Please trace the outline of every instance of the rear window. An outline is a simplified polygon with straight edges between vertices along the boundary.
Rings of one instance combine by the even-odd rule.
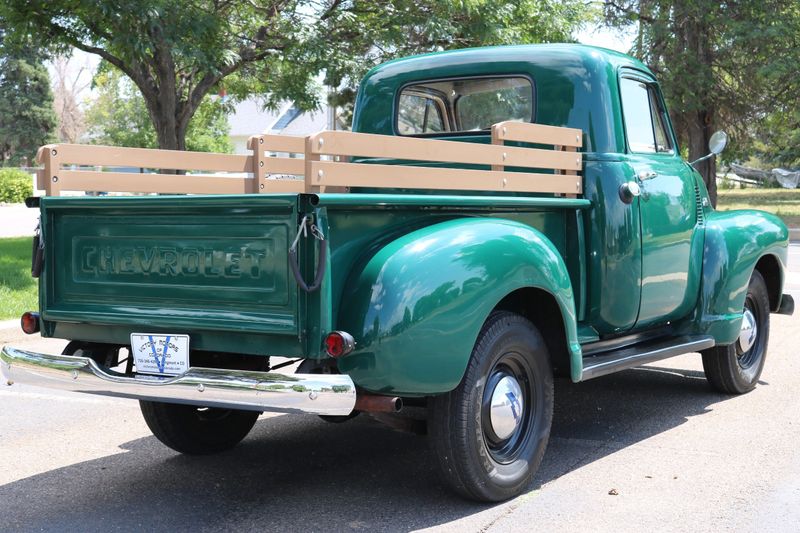
[[[531,81],[525,77],[483,77],[479,78],[423,82],[406,86],[400,92],[396,116],[397,132],[401,135],[433,135],[447,133],[482,131],[487,130],[495,123],[505,121],[533,122],[534,93]]]

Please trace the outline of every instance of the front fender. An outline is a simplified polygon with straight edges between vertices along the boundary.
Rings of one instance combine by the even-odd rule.
[[[755,210],[735,210],[720,212],[710,212],[707,220],[703,264],[703,278],[697,316],[692,327],[693,331],[712,335],[718,344],[726,345],[735,341],[739,334],[744,303],[750,278],[758,260],[767,255],[775,256],[781,266],[781,273],[785,271],[788,249],[788,230],[779,218],[769,213]]]
[[[535,287],[551,293],[561,308],[569,350],[580,357],[572,286],[564,261],[553,244],[538,231],[526,225],[503,219],[481,218],[462,218],[436,224],[412,232],[386,245],[368,261],[365,267],[349,279],[337,325],[352,334],[357,342],[355,351],[339,360],[339,369],[350,376],[361,387],[370,391],[403,395],[426,395],[446,392],[455,388],[461,380],[482,325],[494,307],[507,295],[520,288]]]

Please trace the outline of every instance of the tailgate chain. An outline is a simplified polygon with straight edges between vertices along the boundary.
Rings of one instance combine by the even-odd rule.
[[[35,229],[33,241],[31,275],[34,278],[39,278],[40,276],[43,264],[44,244],[44,239],[41,233],[41,216],[40,216]]]
[[[304,216],[300,224],[297,235],[289,249],[289,264],[296,281],[299,287],[306,292],[314,292],[320,287],[325,274],[326,263],[327,259],[327,242],[322,232],[313,222],[308,216]],[[314,281],[310,286],[304,280],[299,267],[297,255],[297,248],[301,235],[306,238],[308,237],[309,224],[311,233],[320,243],[319,260]]]

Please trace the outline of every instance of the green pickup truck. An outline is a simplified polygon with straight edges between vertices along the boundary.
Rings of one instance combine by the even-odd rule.
[[[526,490],[545,453],[552,421],[554,375],[578,382],[680,354],[700,352],[709,384],[724,393],[744,394],[757,384],[766,358],[770,313],[793,313],[793,300],[782,292],[788,243],[788,230],[777,217],[758,211],[714,211],[700,175],[681,156],[658,83],[646,66],[623,54],[581,45],[536,45],[471,49],[405,58],[378,66],[366,75],[358,91],[352,132],[324,132],[304,138],[252,137],[248,156],[50,144],[39,151],[39,182],[48,194],[28,203],[41,211],[41,232],[34,240],[33,274],[39,276],[40,308],[21,317],[24,331],[71,341],[61,356],[3,347],[0,368],[6,381],[139,400],[145,420],[159,441],[180,452],[201,455],[231,448],[247,435],[261,412],[303,412],[341,423],[363,411],[398,425],[409,412],[423,422],[446,483],[465,497],[487,501],[505,500]],[[159,193],[146,195],[63,196],[69,190]],[[135,175],[114,169],[116,165],[148,169]],[[712,154],[724,144],[717,136]]]

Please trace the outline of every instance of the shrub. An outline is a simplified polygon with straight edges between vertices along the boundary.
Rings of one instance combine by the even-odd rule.
[[[0,202],[11,203],[22,203],[28,197],[33,195],[32,177],[29,173],[15,168],[0,169]]]

